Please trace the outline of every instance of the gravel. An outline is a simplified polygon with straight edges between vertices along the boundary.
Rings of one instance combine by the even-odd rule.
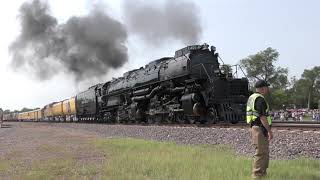
[[[73,129],[79,129],[87,131],[88,133],[97,135],[100,137],[112,138],[113,137],[128,137],[151,140],[164,141],[172,141],[181,144],[210,144],[214,145],[218,144],[229,145],[233,147],[238,154],[249,156],[253,156],[254,149],[251,143],[251,137],[249,132],[249,128],[245,129],[235,128],[208,128],[186,127],[154,126],[128,125],[89,124],[74,123],[31,123],[37,126],[46,126]],[[320,159],[320,135],[319,131],[312,132],[294,131],[280,131],[274,130],[274,138],[270,145],[270,155],[271,159],[294,159],[302,156],[305,157]]]

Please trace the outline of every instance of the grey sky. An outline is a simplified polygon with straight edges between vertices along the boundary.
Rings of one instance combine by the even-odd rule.
[[[318,10],[320,6],[320,1],[295,1],[284,0],[280,1],[272,0],[264,1],[242,0],[229,0],[219,1],[199,0],[194,2],[197,4],[201,19],[201,24],[203,32],[200,41],[216,46],[225,63],[232,64],[236,64],[240,59],[264,49],[270,47],[277,49],[280,55],[278,64],[284,67],[288,67],[290,76],[300,76],[304,69],[319,65],[320,56],[317,52],[320,40],[320,11]],[[1,31],[2,41],[0,44],[1,49],[0,54],[0,80],[2,83],[0,91],[0,108],[20,109],[23,107],[41,107],[52,101],[57,101],[71,96],[97,82],[109,80],[113,76],[118,76],[124,73],[125,71],[145,65],[148,61],[165,56],[174,56],[174,51],[186,45],[174,41],[170,42],[165,42],[159,46],[152,46],[135,36],[129,36],[128,44],[129,62],[120,69],[112,71],[104,78],[93,81],[75,84],[70,80],[68,75],[60,74],[51,80],[43,82],[39,82],[26,73],[12,71],[7,66],[10,60],[8,54],[8,47],[18,34],[18,23],[16,17],[20,6],[23,1],[15,1],[1,7],[1,20],[4,28]],[[86,14],[89,10],[88,0],[80,0],[80,2],[57,0],[49,2],[52,14],[61,22],[65,22],[71,15],[81,15]],[[124,20],[121,1],[106,1],[105,2],[109,14],[120,21]]]

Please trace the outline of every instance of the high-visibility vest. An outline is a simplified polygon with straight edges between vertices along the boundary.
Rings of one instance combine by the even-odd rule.
[[[265,100],[264,96],[258,93],[253,93],[249,98],[247,104],[247,110],[246,108],[247,113],[246,120],[248,124],[252,123],[254,121],[260,116],[258,112],[256,111],[255,106],[255,102],[258,97],[262,97],[266,103],[267,104],[267,108],[266,111],[268,124],[271,125],[272,123],[272,118],[269,114],[269,105],[267,101]]]

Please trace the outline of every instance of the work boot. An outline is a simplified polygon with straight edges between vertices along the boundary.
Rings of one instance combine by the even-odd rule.
[[[252,179],[257,180],[264,179],[266,177],[267,173],[266,172],[262,172],[264,173],[258,174],[254,175],[256,174],[252,174]]]

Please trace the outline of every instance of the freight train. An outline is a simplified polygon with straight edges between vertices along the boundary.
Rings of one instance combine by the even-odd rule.
[[[206,43],[202,45],[192,45],[176,51],[174,57],[165,57],[152,61],[143,67],[125,73],[122,77],[116,78],[107,82],[95,85],[69,99],[58,102],[51,103],[38,110],[16,114],[6,115],[4,120],[9,120],[13,118],[20,120],[49,121],[85,121],[113,123],[184,123],[188,124],[199,123],[210,124],[220,122],[236,123],[245,120],[247,98],[249,94],[248,89],[248,80],[245,78],[237,78],[233,77],[232,73],[224,70],[219,62],[219,56],[214,46],[209,47]]]

